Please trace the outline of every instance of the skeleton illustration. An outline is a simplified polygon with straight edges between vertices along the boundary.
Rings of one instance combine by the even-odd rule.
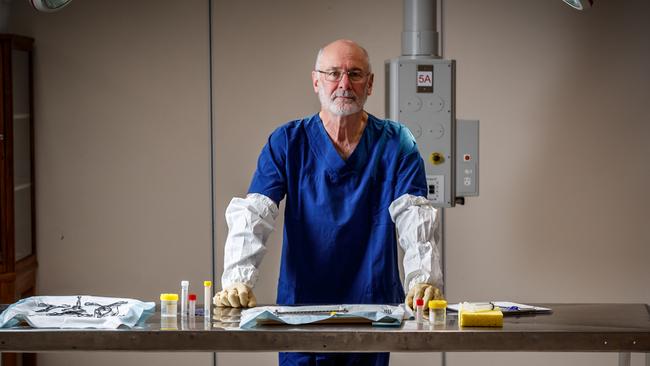
[[[77,296],[77,301],[75,305],[70,305],[66,304],[58,305],[43,303],[38,303],[38,306],[43,308],[34,311],[37,313],[44,313],[48,316],[67,316],[88,317],[103,318],[109,316],[115,316],[119,315],[119,306],[129,303],[126,301],[119,301],[109,304],[104,305],[93,302],[85,302],[83,306],[90,307],[95,307],[94,309],[82,308],[81,301],[82,296]],[[92,309],[92,313],[87,312]]]

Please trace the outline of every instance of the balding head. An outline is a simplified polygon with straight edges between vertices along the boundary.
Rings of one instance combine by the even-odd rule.
[[[339,39],[326,45],[320,49],[317,55],[315,66],[315,70],[320,70],[323,66],[322,62],[324,57],[334,57],[338,56],[338,58],[346,56],[349,57],[351,56],[363,61],[363,71],[372,72],[368,53],[365,48],[364,48],[354,41],[345,39]]]

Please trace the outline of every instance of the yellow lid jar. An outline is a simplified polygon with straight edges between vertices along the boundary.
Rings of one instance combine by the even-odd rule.
[[[170,293],[163,293],[160,295],[161,311],[161,317],[176,317],[178,310],[178,294]]]
[[[429,318],[430,324],[435,325],[446,325],[446,313],[447,301],[443,300],[431,300],[428,302],[429,312]]]

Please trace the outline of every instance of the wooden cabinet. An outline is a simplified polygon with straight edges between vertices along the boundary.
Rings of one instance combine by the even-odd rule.
[[[9,34],[0,34],[0,227],[0,303],[12,303],[22,298],[34,295],[37,263],[36,258],[34,172],[33,126],[34,122],[33,93],[33,39]],[[2,365],[22,364],[33,364],[35,356],[26,354],[21,356],[4,353],[2,357]]]

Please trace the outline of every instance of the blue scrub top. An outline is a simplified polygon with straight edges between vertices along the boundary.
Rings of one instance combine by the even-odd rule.
[[[426,196],[426,182],[424,164],[411,133],[404,125],[370,116],[358,146],[346,161],[338,154],[324,127],[319,114],[287,123],[274,131],[262,151],[248,193],[259,193],[269,197],[278,204],[286,196],[283,249],[276,302],[281,305],[362,303],[373,304],[401,303],[405,298],[398,270],[396,233],[388,209],[389,205],[403,194]]]

